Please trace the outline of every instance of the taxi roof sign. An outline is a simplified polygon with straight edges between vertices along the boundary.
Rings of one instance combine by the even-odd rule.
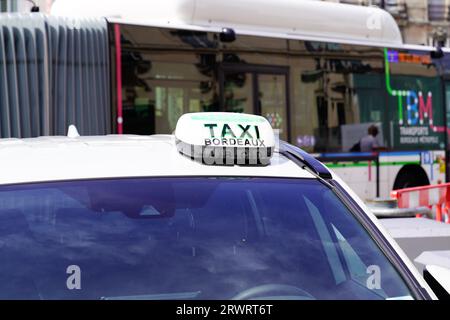
[[[232,165],[236,164],[241,165],[265,165],[269,164],[275,145],[275,138],[273,130],[268,121],[263,117],[255,115],[237,113],[215,112],[206,112],[204,113],[190,113],[182,115],[179,119],[176,126],[175,135],[177,142],[177,147],[179,152],[193,159],[198,160],[206,164]]]

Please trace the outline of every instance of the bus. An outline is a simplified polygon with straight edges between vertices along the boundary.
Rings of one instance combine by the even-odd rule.
[[[450,118],[450,61],[448,49],[404,44],[400,31],[393,17],[379,8],[315,1],[281,0],[167,0],[157,6],[152,1],[56,0],[50,16],[35,13],[3,15],[0,19],[0,137],[19,137],[65,134],[68,125],[75,124],[81,134],[172,134],[179,117],[186,112],[223,111],[259,114],[268,119],[281,138],[311,153],[340,175],[362,199],[387,198],[392,189],[440,183],[448,180],[448,122]],[[377,127],[376,139],[380,149],[365,151],[355,148],[372,127]]]

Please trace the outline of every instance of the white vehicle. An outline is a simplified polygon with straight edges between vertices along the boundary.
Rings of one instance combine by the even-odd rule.
[[[0,144],[0,165],[4,169],[0,176],[0,297],[10,299],[355,299],[432,299],[436,296],[399,247],[387,234],[357,196],[336,175],[307,153],[276,138],[267,120],[260,116],[232,113],[193,113],[183,115],[178,122],[174,135],[137,136],[131,135],[79,136],[75,128],[70,128],[68,136],[15,139],[1,139]],[[448,271],[429,267],[431,279],[448,279]]]
[[[181,114],[204,111],[241,112],[261,115],[267,119],[284,140],[307,151],[336,171],[364,201],[379,197],[388,198],[391,190],[447,181],[448,120],[445,110],[449,110],[450,74],[449,49],[405,44],[395,20],[390,14],[376,7],[367,7],[317,1],[282,0],[166,0],[162,2],[135,0],[55,0],[50,16],[35,14],[20,15],[3,14],[0,20],[0,137],[29,137],[45,135],[64,135],[69,124],[75,124],[82,135],[118,133],[133,134],[171,134]],[[373,124],[378,128],[378,149],[364,152],[355,148]]]

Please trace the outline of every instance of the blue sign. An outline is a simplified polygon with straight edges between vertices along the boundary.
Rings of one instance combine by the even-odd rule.
[[[427,152],[421,152],[421,160],[422,164],[426,165],[427,164],[432,164],[432,156],[430,151],[425,151]]]

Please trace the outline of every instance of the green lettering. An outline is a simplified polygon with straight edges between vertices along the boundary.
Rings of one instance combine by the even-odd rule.
[[[258,140],[260,137],[259,129],[257,125],[253,126],[255,127],[256,137]]]
[[[215,136],[214,131],[214,127],[217,127],[217,124],[204,124],[204,128],[205,127],[209,128],[210,132],[211,139],[212,138],[216,137]]]
[[[236,137],[234,133],[231,129],[229,125],[228,124],[224,124],[223,126],[222,133],[222,137],[227,137],[225,136],[230,135],[234,138],[236,138]]]
[[[251,134],[249,132],[250,127],[251,129],[251,125],[249,125],[245,126],[245,127],[239,124],[238,126],[242,129],[242,135],[241,133],[240,138],[244,138],[246,135],[250,138],[252,139],[253,138]]]

